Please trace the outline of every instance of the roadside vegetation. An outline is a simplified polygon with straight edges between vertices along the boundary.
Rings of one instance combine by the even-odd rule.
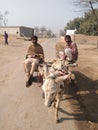
[[[73,3],[76,7],[76,10],[79,11],[79,10],[84,13],[84,16],[80,17],[78,17],[74,19],[71,21],[69,21],[65,27],[64,31],[66,31],[68,29],[76,29],[76,33],[78,34],[93,35],[98,35],[98,0],[74,0]]]
[[[78,34],[93,35],[98,35],[97,23],[96,20],[95,16],[94,16],[92,11],[88,11],[90,12],[86,12],[83,17],[80,17],[76,18],[73,20],[67,23],[67,26],[65,26],[65,31],[68,29],[75,29],[75,27],[77,31],[75,32]],[[96,9],[96,13],[98,17],[98,9]]]

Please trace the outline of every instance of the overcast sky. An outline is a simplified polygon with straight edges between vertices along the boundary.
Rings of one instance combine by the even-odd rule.
[[[80,16],[80,13],[75,11],[78,9],[73,5],[73,1],[75,0],[0,0],[0,11],[3,15],[5,11],[8,11],[10,13],[7,15],[8,21],[7,25],[10,26],[24,26],[31,27],[33,28],[37,26],[39,27],[44,26],[48,29],[50,29],[54,32],[58,34],[60,29],[64,29],[65,24],[76,17]]]

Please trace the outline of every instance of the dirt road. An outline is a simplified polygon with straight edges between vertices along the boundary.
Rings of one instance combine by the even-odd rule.
[[[0,43],[0,130],[90,130],[89,125],[86,114],[80,103],[77,99],[77,97],[74,92],[70,90],[67,94],[63,96],[59,113],[60,120],[60,124],[56,124],[54,118],[54,109],[52,108],[46,108],[44,105],[44,101],[42,98],[42,90],[38,85],[37,83],[33,83],[31,87],[26,89],[25,84],[26,76],[25,76],[23,68],[23,61],[24,61],[27,48],[31,42],[29,41],[15,40],[10,42],[8,46],[4,46],[4,45]],[[48,59],[50,58],[50,59],[55,57],[55,53],[54,48],[56,42],[56,38],[51,40],[46,41],[41,45],[43,46],[45,50],[45,54]]]

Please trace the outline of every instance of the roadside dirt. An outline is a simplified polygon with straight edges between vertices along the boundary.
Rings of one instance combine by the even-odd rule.
[[[3,130],[28,130],[26,129],[33,130],[31,129],[38,130],[55,130],[53,129],[59,130],[63,129],[70,130],[98,130],[98,103],[97,105],[98,97],[98,50],[96,50],[96,43],[95,39],[92,39],[93,42],[94,40],[94,44],[89,42],[91,44],[85,44],[83,43],[87,40],[81,40],[80,36],[78,40],[77,40],[79,52],[78,67],[72,68],[70,68],[76,76],[77,80],[77,86],[72,88],[69,88],[65,94],[62,98],[62,100],[60,110],[60,121],[61,123],[57,125],[52,121],[54,121],[53,116],[53,110],[51,109],[49,110],[44,107],[43,99],[42,101],[41,96],[41,89],[37,87],[36,83],[29,88],[30,89],[25,88],[25,75],[23,71],[23,63],[27,49],[27,48],[31,42],[32,41],[23,41],[22,39],[10,38],[9,40],[9,44],[8,46],[3,44],[3,39],[0,39],[0,129]],[[60,43],[58,46],[59,50],[60,49],[64,46],[64,42],[60,41]],[[45,43],[46,39],[40,39],[39,43],[40,42],[44,42],[45,45],[47,42]],[[50,51],[48,55],[48,57],[52,55]],[[50,46],[49,51],[51,47],[52,46]],[[79,42],[82,41],[82,43]]]
[[[80,103],[81,107],[83,108],[86,113],[86,117],[88,121],[89,125],[89,128],[92,130],[98,130],[98,96],[98,50],[96,49],[97,47],[98,37],[88,36],[81,36],[80,34],[79,38],[77,35],[76,40],[75,38],[79,51],[79,58],[77,62],[78,63],[78,67],[71,67],[70,70],[74,72],[72,73],[75,73],[77,81],[77,86],[71,90],[74,92],[74,93],[76,97]],[[63,50],[64,46],[64,42],[63,41],[59,41],[57,44],[57,50]]]

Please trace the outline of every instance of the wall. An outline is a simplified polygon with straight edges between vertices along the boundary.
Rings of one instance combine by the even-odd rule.
[[[0,35],[4,35],[4,31],[6,31],[8,34],[9,35],[21,36],[26,37],[31,37],[34,33],[34,29],[32,28],[30,28],[22,26],[5,26],[7,27],[3,26],[5,27],[1,26],[0,29]]]
[[[3,35],[4,33],[5,30],[9,35],[17,35],[17,32],[19,32],[19,27],[0,27],[0,34]]]
[[[34,29],[26,27],[21,26],[20,29],[20,36],[31,37],[33,34],[34,36]]]

